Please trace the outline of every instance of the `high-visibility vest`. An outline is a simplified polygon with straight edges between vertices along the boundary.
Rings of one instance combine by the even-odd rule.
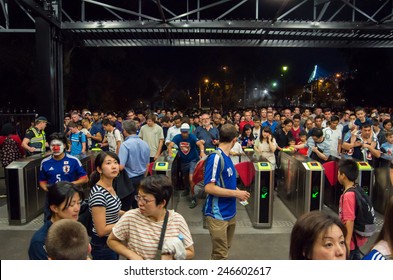
[[[43,131],[39,132],[35,127],[31,127],[33,128],[28,129],[34,133],[34,137],[30,139],[29,146],[32,147],[36,148],[35,152],[33,153],[37,153],[39,152],[44,153],[46,150],[45,143],[46,145],[46,138],[45,131]]]

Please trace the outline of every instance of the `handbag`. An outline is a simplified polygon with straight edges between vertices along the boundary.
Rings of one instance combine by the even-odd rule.
[[[119,173],[118,177],[115,178],[114,183],[114,188],[119,198],[122,199],[134,193],[135,189],[131,180],[128,176],[126,171],[124,170],[123,170]]]
[[[166,212],[162,228],[159,242],[157,252],[155,258],[155,260],[161,260],[162,250],[163,243],[165,235],[167,225],[169,214],[169,213],[167,210]]]

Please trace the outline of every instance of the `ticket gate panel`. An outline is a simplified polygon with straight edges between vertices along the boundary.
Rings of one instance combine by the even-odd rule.
[[[258,162],[253,164],[255,172],[254,182],[250,186],[250,194],[249,203],[246,207],[247,212],[254,228],[271,228],[272,226],[273,209],[272,205],[273,201],[274,175],[272,166],[267,162]]]
[[[359,173],[358,178],[356,182],[362,187],[366,194],[368,194],[371,200],[372,200],[372,192],[374,184],[374,171],[373,166],[372,168],[368,162],[359,161],[361,162],[357,162]]]
[[[292,155],[285,153],[280,153],[280,171],[281,179],[278,183],[278,194],[284,203],[297,218],[307,212],[314,210],[321,210],[323,205],[324,172],[321,164],[306,157],[298,155]]]
[[[390,173],[390,158],[383,155],[377,165],[374,169],[375,181],[372,191],[372,196],[371,198],[374,209],[379,213],[384,214],[386,208],[391,196],[393,196],[393,187],[391,182]]]
[[[152,173],[156,175],[161,174],[167,176],[171,181],[172,183],[172,160],[167,160],[165,156],[160,156],[154,163],[152,169]],[[173,191],[172,197],[169,201],[167,205],[168,210],[169,209],[174,209],[175,204],[174,201],[175,192]],[[173,183],[172,186],[174,188]]]

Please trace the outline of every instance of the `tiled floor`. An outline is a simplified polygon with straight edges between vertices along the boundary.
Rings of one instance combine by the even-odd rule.
[[[289,243],[290,233],[296,219],[277,196],[275,196],[273,206],[273,218],[272,227],[267,229],[259,229],[253,228],[245,207],[237,203],[238,210],[236,232],[232,247],[230,251],[230,259],[262,259],[283,260],[288,259]],[[43,216],[41,215],[29,223],[24,225],[17,226],[8,224],[8,215],[7,211],[6,198],[0,198],[0,218],[0,240],[2,240],[2,250],[0,250],[0,259],[5,260],[19,260],[28,259],[27,254],[27,250],[31,237],[34,233],[42,224]],[[190,228],[194,240],[195,252],[195,259],[209,259],[210,255],[211,245],[210,238],[208,230],[203,228],[202,214],[201,210],[203,201],[198,201],[197,207],[193,209],[188,208],[188,198],[180,197],[175,205],[177,205],[176,210],[184,216]],[[0,180],[0,192],[4,187],[4,180]],[[330,211],[327,207],[323,211]],[[382,218],[379,216],[379,222]]]

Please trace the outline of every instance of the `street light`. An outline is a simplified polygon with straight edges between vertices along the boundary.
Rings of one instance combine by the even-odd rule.
[[[282,66],[282,71],[284,72],[280,75],[283,77],[283,81],[284,95],[284,99],[286,96],[286,76],[285,74],[288,70],[288,66]]]
[[[198,93],[199,97],[199,109],[203,108],[202,107],[202,102],[201,93],[202,95],[201,88],[201,81],[199,84],[199,95]],[[209,79],[205,78],[203,82],[204,82],[205,86],[209,83]]]

